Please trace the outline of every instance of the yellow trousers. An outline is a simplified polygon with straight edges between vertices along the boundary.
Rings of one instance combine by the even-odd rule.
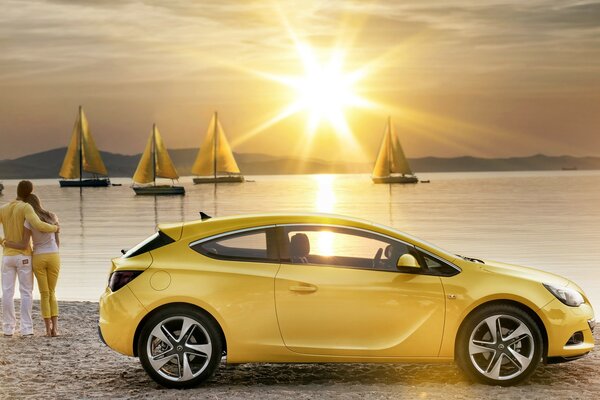
[[[48,253],[46,254],[34,254],[32,261],[33,270],[38,283],[41,299],[41,309],[43,318],[49,318],[58,316],[58,305],[55,294],[55,290],[58,278],[60,267],[60,260],[59,253]]]

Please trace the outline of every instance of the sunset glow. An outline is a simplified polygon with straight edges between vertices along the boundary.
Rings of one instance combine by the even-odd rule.
[[[321,131],[344,140],[344,146],[350,154],[365,156],[348,122],[346,113],[353,109],[379,109],[377,103],[358,94],[358,86],[373,69],[371,65],[350,71],[345,64],[345,59],[350,49],[335,48],[319,52],[314,48],[298,39],[290,28],[289,32],[298,62],[302,67],[302,74],[290,75],[243,69],[246,72],[266,80],[280,84],[284,89],[293,92],[293,101],[282,108],[273,116],[233,141],[233,145],[239,145],[286,119],[298,114],[306,114],[306,122],[304,133],[308,138],[308,142],[303,143],[303,148],[298,150],[303,156],[310,153],[317,132]]]

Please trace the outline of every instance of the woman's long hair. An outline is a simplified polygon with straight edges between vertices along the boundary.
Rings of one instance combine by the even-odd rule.
[[[26,203],[30,204],[35,212],[41,220],[47,223],[53,224],[57,222],[57,218],[55,214],[46,210],[43,208],[40,200],[36,194],[30,193],[25,200]]]

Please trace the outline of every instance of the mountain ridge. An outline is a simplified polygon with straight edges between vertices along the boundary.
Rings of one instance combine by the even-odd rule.
[[[430,156],[408,159],[414,173],[427,172],[456,172],[560,170],[564,168],[575,168],[581,170],[600,170],[600,157],[553,156],[536,154],[531,156],[498,158],[487,158],[464,156],[447,158]],[[259,153],[234,153],[241,171],[246,175],[279,174],[347,173],[370,173],[373,163],[343,162],[336,162],[317,159],[301,159],[293,157],[280,157]],[[0,160],[0,179],[38,179],[58,177],[58,173],[67,148],[61,147],[12,159]],[[128,177],[132,176],[141,154],[129,155],[100,151],[111,177]],[[185,149],[173,149],[169,152],[178,171],[181,176],[191,175],[191,168],[197,154],[197,149],[187,148]]]

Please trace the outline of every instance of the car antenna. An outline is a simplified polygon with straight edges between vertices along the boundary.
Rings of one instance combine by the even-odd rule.
[[[201,211],[199,213],[202,221],[212,218],[212,217],[208,215]]]

